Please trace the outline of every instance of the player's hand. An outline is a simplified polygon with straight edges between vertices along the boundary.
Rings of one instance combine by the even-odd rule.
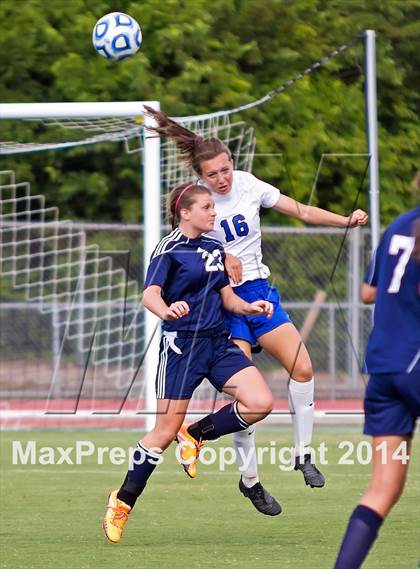
[[[368,220],[368,214],[364,211],[360,209],[356,209],[347,219],[349,228],[352,228],[366,224]]]
[[[240,284],[242,280],[242,263],[240,259],[231,254],[227,253],[225,255],[225,268],[228,276],[234,284]]]
[[[163,320],[168,320],[170,321],[177,320],[189,314],[190,311],[189,306],[185,301],[178,301],[171,304],[167,309],[164,315]]]
[[[266,315],[269,318],[271,318],[273,314],[273,304],[270,302],[262,300],[258,300],[248,304],[247,309],[247,315],[254,316]]]

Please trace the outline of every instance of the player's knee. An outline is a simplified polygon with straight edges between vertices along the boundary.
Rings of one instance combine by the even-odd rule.
[[[295,365],[291,375],[295,381],[310,381],[313,377],[313,370],[312,366],[310,362],[297,362]]]
[[[272,396],[271,392],[268,398],[267,397],[266,406],[266,413],[267,415],[272,412],[274,404],[273,394]]]
[[[273,408],[274,400],[273,402],[273,397],[271,393],[267,393],[259,396],[253,403],[253,405],[257,414],[260,415],[260,420],[267,416],[271,412]]]

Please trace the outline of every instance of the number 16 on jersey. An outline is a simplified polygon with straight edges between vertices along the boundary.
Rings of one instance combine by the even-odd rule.
[[[223,219],[220,223],[220,225],[224,231],[226,240],[226,242],[230,242],[236,239],[236,237],[243,237],[249,234],[249,227],[244,216],[242,214],[238,214],[232,217],[231,224],[227,219]],[[236,235],[235,237],[234,232]]]

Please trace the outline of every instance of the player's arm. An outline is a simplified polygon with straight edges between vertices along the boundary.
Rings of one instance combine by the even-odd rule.
[[[374,253],[364,276],[363,283],[361,287],[360,294],[361,299],[364,304],[371,304],[375,303],[376,299],[376,293],[378,282],[379,265],[382,253],[383,245],[383,239],[382,239],[377,249]]]
[[[279,212],[288,215],[308,224],[324,225],[338,227],[348,227],[352,228],[358,226],[367,224],[368,218],[367,213],[360,209],[356,210],[349,216],[344,216],[316,207],[303,204],[285,195],[281,194],[277,202],[272,208]]]
[[[226,272],[229,277],[234,284],[239,284],[242,280],[242,264],[241,260],[237,257],[231,254],[226,252],[225,255],[224,264]]]
[[[248,303],[235,294],[231,286],[229,285],[220,289],[220,292],[224,309],[230,312],[242,315],[254,316],[265,315],[271,318],[273,311],[273,306],[270,302],[262,300],[256,301],[252,303]]]
[[[360,293],[361,299],[364,304],[371,304],[375,303],[376,297],[376,287],[370,285],[366,283],[362,283],[361,289]]]
[[[161,294],[162,288],[156,285],[151,285],[145,289],[143,293],[143,305],[154,314],[163,320],[176,320],[185,316],[189,313],[189,305],[184,301],[178,301],[168,306],[164,301]]]

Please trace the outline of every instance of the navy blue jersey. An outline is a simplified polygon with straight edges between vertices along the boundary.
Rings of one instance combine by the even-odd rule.
[[[230,284],[224,269],[224,252],[223,247],[219,241],[208,237],[202,237],[191,239],[183,235],[178,228],[160,241],[152,255],[145,280],[144,289],[153,284],[162,287],[162,298],[168,306],[172,303],[178,301],[184,301],[188,303],[190,310],[189,314],[177,320],[163,322],[163,329],[167,331],[194,331],[208,329],[221,325],[224,321],[224,315],[221,302],[220,289]]]
[[[404,372],[409,373],[420,368],[420,265],[413,257],[412,253],[414,245],[414,225],[420,218],[420,206],[395,219],[384,233],[365,277],[365,283],[376,287],[376,297],[374,313],[374,324],[368,342],[366,357],[367,369],[369,373],[383,373]]]

